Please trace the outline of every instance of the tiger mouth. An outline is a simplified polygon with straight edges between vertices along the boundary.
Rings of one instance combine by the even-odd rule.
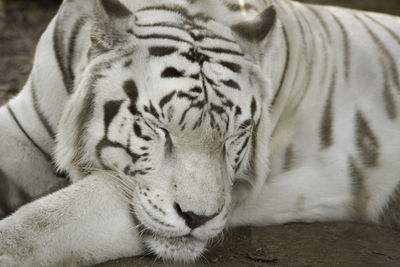
[[[170,237],[161,235],[153,231],[149,228],[143,225],[134,213],[132,214],[137,227],[138,231],[143,243],[149,254],[161,259],[164,261],[178,262],[185,263],[191,263],[201,256],[204,251],[207,244],[207,240],[202,240],[198,239],[191,235],[180,236],[176,237]]]

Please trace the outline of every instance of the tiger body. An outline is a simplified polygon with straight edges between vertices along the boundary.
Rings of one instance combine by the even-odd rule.
[[[0,110],[1,138],[0,150],[2,154],[13,151],[10,156],[0,158],[1,211],[5,215],[22,205],[34,200],[0,222],[0,263],[4,265],[28,266],[41,265],[87,265],[121,257],[140,255],[146,249],[165,259],[191,261],[200,255],[208,241],[222,232],[225,227],[337,220],[351,220],[399,226],[397,146],[399,90],[400,27],[398,17],[331,7],[315,6],[280,0],[270,1],[248,1],[240,5],[234,1],[65,1],[39,42],[32,72],[22,92]],[[55,164],[72,180],[72,186],[56,171]]]

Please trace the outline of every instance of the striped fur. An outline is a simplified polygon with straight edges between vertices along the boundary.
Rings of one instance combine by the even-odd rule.
[[[243,225],[266,225],[278,223],[347,220],[377,223],[398,228],[400,215],[398,164],[399,98],[400,84],[399,77],[400,39],[399,18],[333,7],[323,7],[282,0],[217,0],[187,1],[65,0],[38,44],[32,72],[22,92],[0,110],[0,139],[0,217],[5,217],[22,205],[14,214],[0,221],[0,264],[20,266],[89,265],[116,258],[139,255],[147,250],[164,259],[189,262],[200,256],[208,240],[218,235],[227,227]]]

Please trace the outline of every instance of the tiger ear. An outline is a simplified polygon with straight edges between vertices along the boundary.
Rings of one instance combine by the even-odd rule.
[[[275,9],[271,6],[266,9],[258,15],[253,19],[235,24],[231,28],[232,31],[242,49],[256,60],[258,60],[262,43],[267,39],[276,24],[277,18]]]
[[[97,4],[98,8],[102,11],[104,15],[108,16],[110,18],[124,18],[132,15],[132,12],[124,5],[118,0],[97,0]]]
[[[98,52],[105,51],[110,49],[114,47],[115,43],[121,42],[126,34],[122,29],[123,20],[133,14],[131,11],[118,0],[95,0],[94,7],[94,24],[91,33],[92,48]]]

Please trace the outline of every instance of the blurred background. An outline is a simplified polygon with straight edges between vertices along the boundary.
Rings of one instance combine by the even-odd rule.
[[[333,5],[337,5],[352,8],[374,11],[389,13],[393,14],[400,15],[400,0],[302,0],[298,2],[303,2],[316,4]]]

